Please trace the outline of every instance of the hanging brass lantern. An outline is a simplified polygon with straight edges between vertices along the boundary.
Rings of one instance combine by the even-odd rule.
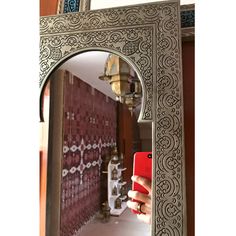
[[[125,104],[126,104],[128,108],[131,113],[131,115],[133,115],[133,111],[138,104],[140,104],[140,98],[137,98],[134,93],[132,94],[126,95],[125,100]]]
[[[114,92],[117,97],[116,97],[119,102],[127,104],[132,116],[134,109],[140,101],[141,100],[142,92],[141,84],[134,70],[132,69],[128,63],[118,56],[114,54],[109,54],[109,55],[106,62],[103,75],[99,76],[99,79],[110,82],[111,88],[113,92]]]
[[[130,67],[127,62],[123,60],[118,56],[114,54],[109,54],[105,67],[104,75],[100,76],[99,75],[99,79],[106,81],[109,81],[110,84],[113,92],[115,93],[118,98],[123,97],[128,91],[129,87],[129,83],[128,80],[130,76]]]

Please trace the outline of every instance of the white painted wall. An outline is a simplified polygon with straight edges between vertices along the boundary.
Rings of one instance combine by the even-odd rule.
[[[91,0],[91,10],[106,8],[116,7],[120,6],[124,6],[138,4],[151,2],[164,1],[162,0]],[[180,0],[181,5],[190,4],[196,3],[195,2],[195,0]],[[166,1],[168,0],[163,0]]]

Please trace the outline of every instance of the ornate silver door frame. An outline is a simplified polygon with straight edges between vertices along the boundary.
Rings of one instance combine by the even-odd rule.
[[[182,80],[180,10],[180,1],[165,1],[131,6],[57,15],[40,18],[40,84],[41,94],[51,73],[63,62],[74,55],[89,50],[101,50],[113,52],[119,55],[135,68],[141,82],[143,91],[143,99],[139,122],[153,122],[153,131],[152,135],[153,145],[153,168],[152,197],[153,201],[152,228],[152,235],[186,235],[186,221],[184,148]],[[58,191],[50,195],[61,193]]]

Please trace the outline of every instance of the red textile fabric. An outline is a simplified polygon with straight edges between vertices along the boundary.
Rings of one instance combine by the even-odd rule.
[[[78,78],[66,72],[64,86],[64,130],[63,161],[61,203],[61,236],[71,236],[77,231],[100,209],[101,197],[101,166],[103,157],[110,152],[110,146],[116,142],[116,102],[106,96]]]

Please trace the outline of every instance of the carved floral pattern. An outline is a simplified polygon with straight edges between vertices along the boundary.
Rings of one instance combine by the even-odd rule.
[[[154,199],[153,204],[155,211],[153,218],[152,236],[157,235],[185,235],[185,198],[184,175],[183,118],[182,77],[180,27],[180,9],[179,2],[159,2],[133,6],[76,13],[70,13],[62,15],[40,18],[40,28],[41,32],[40,45],[40,86],[43,87],[49,75],[60,63],[73,55],[86,50],[99,49],[113,52],[125,58],[138,71],[143,88],[143,102],[140,116],[142,120],[153,121],[154,132],[153,141],[153,152],[155,157],[154,166]]]

